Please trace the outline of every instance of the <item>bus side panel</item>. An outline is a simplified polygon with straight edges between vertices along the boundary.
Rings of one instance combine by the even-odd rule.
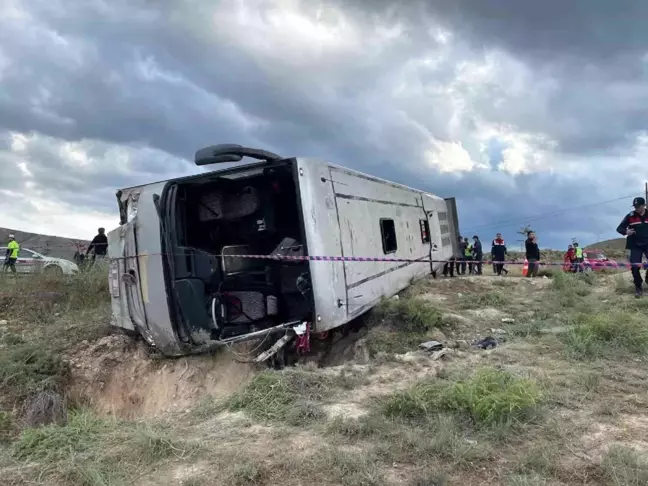
[[[309,254],[317,256],[343,256],[339,225],[333,186],[328,164],[312,159],[296,159],[297,169],[297,181],[302,209],[305,236]],[[347,322],[346,303],[347,298],[343,262],[311,261],[309,265],[313,290],[313,298],[315,307],[313,327],[316,332],[324,332]]]
[[[374,180],[344,169],[332,169],[343,245],[345,256],[357,257],[398,258],[413,260],[428,260],[430,256],[430,243],[422,241],[421,221],[425,221],[426,217],[420,193],[401,187]],[[389,297],[408,287],[412,281],[421,278],[430,273],[430,263],[377,261],[369,262],[349,261],[345,263],[346,282],[348,299],[347,312],[349,317],[355,317],[372,307],[384,297]],[[383,233],[390,232],[392,223],[397,247],[385,253],[383,246]]]

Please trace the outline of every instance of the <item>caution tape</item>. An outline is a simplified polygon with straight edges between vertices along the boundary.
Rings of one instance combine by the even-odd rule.
[[[304,256],[282,255],[258,255],[248,254],[242,255],[226,254],[228,255],[214,254],[213,258],[255,259],[281,261],[307,261],[330,262],[377,262],[400,263],[434,263],[471,264],[494,265],[500,264],[507,265],[522,265],[529,264],[528,262],[520,261],[476,260],[450,259],[407,258],[391,257],[369,257],[347,256],[330,256],[308,255]],[[636,266],[648,269],[648,262],[644,263],[592,262],[571,263],[563,262],[536,262],[537,265],[542,266],[578,267],[602,269],[603,268],[618,269],[631,268]],[[145,253],[136,255],[123,257],[111,257],[110,260],[118,260],[151,256],[156,255],[163,255],[160,253]],[[182,253],[177,256],[186,256],[186,253]]]

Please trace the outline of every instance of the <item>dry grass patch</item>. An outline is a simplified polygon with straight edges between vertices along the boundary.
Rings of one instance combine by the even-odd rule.
[[[322,401],[332,395],[335,383],[333,378],[322,373],[301,369],[288,369],[280,371],[265,371],[255,376],[249,384],[240,392],[231,397],[226,406],[231,411],[244,411],[251,417],[258,420],[283,422],[296,425],[319,420],[325,417],[325,413],[321,407]]]
[[[149,424],[132,423],[103,419],[87,411],[74,411],[69,414],[69,422],[64,425],[50,425],[42,427],[24,429],[11,448],[12,454],[16,461],[25,465],[36,463],[39,467],[39,472],[33,471],[42,479],[47,479],[47,484],[104,485],[130,484],[133,480],[168,459],[185,459],[199,451],[198,445],[174,437],[166,428]]]
[[[604,476],[610,485],[619,486],[645,486],[648,482],[648,459],[633,449],[621,446],[613,446],[607,450],[601,464],[601,468]]]

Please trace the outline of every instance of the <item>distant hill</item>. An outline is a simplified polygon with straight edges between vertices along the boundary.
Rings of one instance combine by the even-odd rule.
[[[82,246],[87,247],[89,241],[85,240],[73,239],[55,236],[38,234],[4,228],[0,228],[0,246],[6,245],[9,234],[14,234],[18,242],[22,248],[30,249],[47,256],[67,259],[72,260],[77,248]]]
[[[613,239],[602,241],[589,245],[586,248],[605,250],[624,250],[626,242],[625,238],[617,238]]]

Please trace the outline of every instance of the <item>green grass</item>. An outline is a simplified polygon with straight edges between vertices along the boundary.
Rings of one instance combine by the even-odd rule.
[[[103,435],[109,431],[109,423],[86,411],[70,412],[69,421],[65,426],[51,425],[42,427],[25,429],[14,445],[14,455],[17,459],[27,461],[55,462],[61,461],[96,448]]]
[[[414,298],[390,299],[385,300],[374,310],[374,316],[379,319],[385,321],[401,332],[423,334],[434,328],[442,326],[442,314],[428,301],[422,298],[412,297]]]
[[[0,351],[0,383],[3,390],[2,395],[22,399],[34,393],[45,390],[55,391],[61,389],[66,379],[68,372],[68,367],[59,356],[35,343],[23,343],[19,344],[8,345]]]
[[[648,326],[645,321],[643,314],[621,310],[606,311],[586,314],[582,313],[577,314],[574,327],[562,336],[568,353],[574,358],[579,359],[593,359],[622,354],[644,355],[648,354]]]
[[[572,309],[583,303],[583,298],[591,294],[593,285],[598,276],[586,273],[579,273],[575,274],[560,272],[554,275],[551,284],[551,289],[553,292],[553,299],[560,307]]]
[[[469,417],[478,427],[494,427],[528,420],[537,409],[542,399],[538,384],[532,380],[518,377],[506,371],[488,368],[477,371],[471,378],[454,382],[430,382],[422,383],[405,392],[399,392],[389,397],[384,403],[383,410],[387,417],[414,420],[442,412],[447,412]]]
[[[11,446],[13,457],[21,464],[37,463],[39,467],[38,475],[42,478],[63,480],[65,484],[96,485],[112,485],[131,484],[133,479],[144,472],[151,471],[155,466],[169,459],[185,458],[199,451],[199,446],[176,438],[164,427],[101,418],[86,410],[70,411],[68,423],[64,425],[49,425],[41,427],[25,429]]]
[[[464,309],[473,309],[489,307],[501,308],[510,303],[510,296],[501,291],[492,291],[488,292],[478,293],[465,296],[460,302],[460,307]]]
[[[604,475],[610,485],[619,486],[645,486],[648,482],[648,459],[633,449],[621,446],[613,446],[607,450],[602,460],[601,467]]]
[[[319,402],[331,395],[334,384],[333,379],[321,373],[298,369],[287,369],[280,371],[265,371],[255,376],[249,384],[240,392],[234,395],[228,402],[227,407],[230,411],[244,411],[250,416],[258,420],[285,422],[296,425],[311,421],[316,421],[324,417]]]
[[[427,339],[427,333],[436,328],[440,328],[444,325],[441,313],[427,300],[415,297],[410,298],[386,299],[374,310],[372,316],[374,324],[367,337],[367,344],[371,355],[375,356],[380,353],[391,354],[402,353],[416,349],[419,344]],[[378,324],[383,326],[376,328]]]

